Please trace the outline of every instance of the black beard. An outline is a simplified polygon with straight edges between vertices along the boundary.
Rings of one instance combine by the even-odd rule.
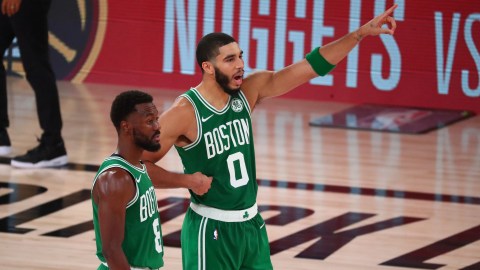
[[[150,139],[146,136],[139,133],[137,133],[135,129],[133,129],[133,133],[134,139],[135,144],[145,150],[151,152],[155,152],[159,150],[160,150],[161,146],[160,144],[153,141],[153,137]],[[159,134],[158,130],[153,136],[154,136],[158,135]]]
[[[240,88],[233,89],[228,86],[230,80],[227,75],[226,75],[220,71],[220,70],[215,67],[214,66],[215,72],[215,76],[216,82],[220,85],[224,92],[228,93],[226,94],[232,95],[237,92]]]

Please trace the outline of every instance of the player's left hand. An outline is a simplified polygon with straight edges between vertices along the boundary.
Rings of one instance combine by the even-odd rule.
[[[393,12],[399,5],[395,4],[384,12],[371,20],[367,23],[360,27],[357,31],[357,39],[359,40],[366,36],[371,35],[373,36],[381,34],[388,34],[393,35],[396,28],[396,24],[395,19],[391,16]],[[387,28],[382,26],[387,25]]]

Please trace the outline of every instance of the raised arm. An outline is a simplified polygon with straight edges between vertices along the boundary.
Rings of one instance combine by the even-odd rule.
[[[252,74],[246,78],[242,87],[246,91],[250,104],[255,104],[264,98],[278,96],[286,93],[316,77],[325,75],[347,56],[352,49],[366,36],[375,36],[381,34],[388,34],[393,35],[396,28],[396,23],[392,15],[393,11],[397,8],[397,3],[383,13],[368,22],[356,30],[336,40],[325,45],[318,49],[314,49],[306,58],[282,69],[276,72],[270,71],[260,71]],[[383,29],[384,24],[389,27]]]
[[[383,13],[369,21],[369,22],[363,25],[355,31],[352,32],[339,39],[332,42],[320,48],[320,53],[330,64],[335,65],[345,58],[352,49],[366,36],[374,36],[382,34],[388,34],[393,35],[396,28],[396,23],[393,17],[391,16],[398,5],[395,4]],[[387,28],[383,28],[384,24],[388,26]]]

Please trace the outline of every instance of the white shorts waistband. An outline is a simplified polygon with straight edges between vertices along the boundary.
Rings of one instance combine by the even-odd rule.
[[[206,206],[205,205],[190,203],[190,206],[193,211],[202,216],[212,219],[225,222],[241,222],[249,220],[256,216],[258,212],[258,207],[256,203],[251,207],[247,209],[241,210],[223,210]]]

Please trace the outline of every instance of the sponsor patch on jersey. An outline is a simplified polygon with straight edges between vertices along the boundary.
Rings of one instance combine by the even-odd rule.
[[[237,112],[241,112],[243,108],[243,104],[241,100],[237,98],[234,98],[231,103],[231,107],[233,111]]]

